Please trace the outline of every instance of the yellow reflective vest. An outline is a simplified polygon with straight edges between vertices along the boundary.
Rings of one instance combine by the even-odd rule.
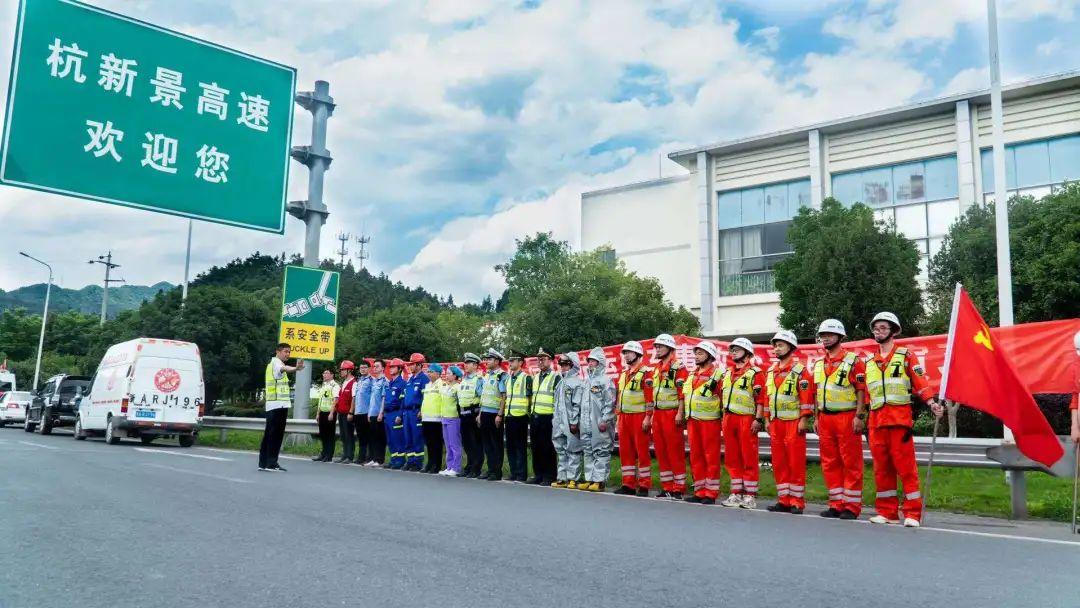
[[[814,380],[816,385],[818,409],[827,412],[837,412],[854,410],[857,406],[857,393],[850,377],[857,359],[856,355],[851,352],[847,352],[831,375],[826,377],[824,360],[820,359],[814,363]]]
[[[536,376],[537,380],[534,381],[536,387],[534,395],[533,408],[533,414],[550,415],[554,413],[554,408],[555,386],[558,376],[554,371],[549,371],[540,379],[542,372]]]
[[[685,382],[676,378],[683,366],[677,359],[672,361],[670,368],[666,372],[661,370],[663,361],[653,369],[653,393],[655,408],[662,410],[676,409],[679,404],[679,391]]]
[[[442,400],[441,389],[444,383],[441,378],[436,380],[429,382],[423,387],[422,392],[423,396],[421,406],[421,415],[424,422],[436,422],[441,419],[442,409]]]
[[[618,412],[632,414],[646,412],[647,406],[645,387],[647,380],[651,375],[650,371],[642,365],[635,370],[624,370],[620,375],[618,381]]]
[[[766,389],[770,416],[775,419],[788,420],[795,420],[799,418],[801,407],[798,386],[799,380],[805,368],[802,363],[795,363],[788,372],[786,376],[778,387],[775,382],[776,374],[776,364],[769,369],[766,379]]]
[[[717,390],[723,378],[723,372],[719,369],[714,369],[707,380],[703,382],[700,386],[694,387],[696,374],[691,376],[684,388],[685,415],[687,419],[702,420],[718,420],[721,416],[721,405],[720,394]]]
[[[530,411],[529,404],[529,398],[527,388],[531,381],[532,377],[523,371],[519,371],[517,374],[513,374],[508,380],[507,386],[506,409],[507,415],[516,417],[529,415]]]
[[[727,411],[734,414],[752,416],[756,414],[756,402],[754,394],[754,379],[759,370],[752,366],[748,366],[739,378],[735,378],[735,368],[729,368],[724,372],[722,384],[724,406]]]
[[[886,365],[884,370],[880,369],[873,357],[866,360],[866,380],[871,410],[877,410],[887,404],[892,405],[908,405],[912,404],[911,387],[911,379],[907,372],[906,360],[908,351],[906,347],[898,347]]]
[[[268,364],[265,370],[265,399],[267,402],[276,401],[286,401],[290,400],[290,387],[287,374],[283,372],[280,378],[275,378],[273,371],[273,360]]]
[[[451,419],[459,417],[459,399],[458,384],[454,384],[440,381],[440,388],[439,386],[441,408],[440,414],[443,419]]]

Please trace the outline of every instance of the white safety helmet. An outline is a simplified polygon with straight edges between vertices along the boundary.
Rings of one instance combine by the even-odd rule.
[[[899,333],[902,329],[898,317],[893,313],[885,311],[877,314],[873,319],[870,326],[879,321],[884,321],[888,322],[894,326],[894,331]]]
[[[753,356],[754,352],[754,348],[752,343],[748,339],[744,337],[739,337],[731,342],[730,347],[738,347],[743,349],[749,354],[747,355]]]
[[[780,329],[773,337],[770,342],[771,343],[778,341],[786,342],[794,348],[797,348],[798,344],[798,340],[794,332],[784,329]]]
[[[711,341],[703,340],[693,347],[699,349],[705,352],[710,355],[713,360],[717,360],[719,358],[719,354],[717,349],[715,345]]]
[[[1079,355],[1080,353],[1080,331],[1078,331],[1074,336],[1074,346],[1078,353]]]
[[[846,331],[842,322],[836,319],[825,319],[819,326],[817,333],[819,335],[823,333],[831,333],[846,337]]]
[[[655,338],[654,342],[654,346],[665,346],[672,349],[676,349],[676,344],[674,338],[669,334],[661,334]]]
[[[637,354],[640,356],[644,356],[644,350],[641,344],[637,341],[628,341],[622,346],[621,352],[632,352]]]

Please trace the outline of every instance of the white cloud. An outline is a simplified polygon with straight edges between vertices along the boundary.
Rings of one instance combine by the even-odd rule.
[[[1063,48],[1063,44],[1059,38],[1053,38],[1036,46],[1036,52],[1040,55],[1047,57],[1051,57],[1058,54]]]
[[[758,29],[753,32],[753,37],[757,38],[766,49],[774,52],[779,48],[780,28],[777,26],[770,26]]]
[[[941,95],[949,95],[986,89],[989,87],[990,78],[988,68],[967,68],[959,72],[954,76],[950,80],[941,90]]]

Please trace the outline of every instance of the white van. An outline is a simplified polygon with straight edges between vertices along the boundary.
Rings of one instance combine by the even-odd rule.
[[[163,339],[140,338],[109,347],[93,378],[88,394],[81,397],[74,435],[77,440],[85,439],[89,434],[103,434],[107,443],[116,444],[123,437],[139,438],[145,444],[159,437],[176,436],[184,448],[194,444],[203,413],[204,395],[204,380],[199,349],[194,343]]]

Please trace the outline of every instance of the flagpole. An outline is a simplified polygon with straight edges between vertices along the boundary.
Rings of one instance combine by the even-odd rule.
[[[955,336],[955,330],[962,287],[961,283],[957,282],[954,293],[949,331],[946,345],[945,362],[939,394],[944,402],[945,394],[949,377]],[[931,449],[929,457],[925,485],[923,490],[924,508],[920,517],[921,524],[929,507],[929,502],[932,477],[932,469],[936,452],[936,442],[939,431],[940,417],[934,415],[934,421],[932,435]]]
[[[1080,480],[1080,443],[1077,443],[1074,452],[1075,455],[1074,460],[1075,465],[1074,470],[1074,485],[1073,492],[1072,515],[1072,533],[1077,534],[1077,506],[1078,480]]]
[[[925,518],[927,510],[929,509],[931,482],[932,482],[932,469],[935,457],[936,447],[936,441],[938,436],[939,430],[940,417],[935,416],[932,434],[932,438],[931,449],[929,457],[925,486],[923,492],[924,507],[920,515],[920,525]]]

